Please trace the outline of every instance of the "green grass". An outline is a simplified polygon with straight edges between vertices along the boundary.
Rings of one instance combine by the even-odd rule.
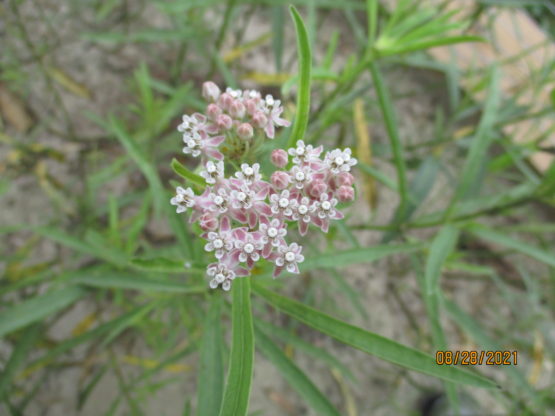
[[[492,6],[524,7],[552,34],[555,26],[546,6],[505,0],[485,1],[468,20],[443,9],[421,7],[417,0],[401,0],[393,11],[379,1],[279,0],[139,1],[78,2],[65,0],[63,12],[56,14],[37,3],[10,1],[0,7],[6,30],[0,63],[0,89],[19,98],[0,105],[0,196],[6,222],[1,224],[0,333],[4,347],[0,360],[0,414],[29,414],[43,403],[44,381],[66,377],[65,368],[79,369],[80,379],[73,385],[78,411],[94,408],[98,414],[146,414],[161,393],[180,388],[178,414],[226,415],[273,414],[309,407],[319,414],[363,414],[379,407],[400,415],[415,411],[415,403],[396,400],[401,383],[417,398],[433,387],[445,392],[451,407],[461,409],[468,394],[476,399],[484,392],[507,414],[546,414],[553,406],[554,381],[542,372],[554,360],[549,329],[553,326],[555,271],[553,214],[555,187],[555,165],[539,173],[528,158],[543,145],[540,138],[529,144],[515,143],[505,128],[520,120],[552,121],[553,107],[538,110],[519,105],[518,94],[503,94],[503,62],[484,72],[465,73],[453,65],[435,62],[426,51],[435,46],[484,41],[465,30]],[[272,281],[270,264],[263,264],[252,277],[236,279],[231,293],[210,290],[204,270],[210,261],[197,227],[168,204],[175,186],[192,187],[197,193],[206,185],[191,159],[181,154],[182,143],[175,129],[182,115],[204,110],[199,87],[208,77],[223,87],[255,87],[282,100],[292,127],[282,130],[257,158],[266,173],[268,150],[300,140],[327,148],[350,146],[357,156],[353,111],[355,100],[364,104],[371,158],[356,165],[358,203],[342,208],[348,218],[331,227],[329,234],[313,233],[302,241],[306,258],[299,277],[285,274]],[[436,350],[457,349],[464,345],[477,350],[517,350],[520,365],[483,368],[436,366],[433,357]],[[546,63],[542,73],[530,79],[527,91],[553,90],[553,65]],[[90,76],[89,48],[100,58],[108,90]],[[433,120],[416,120],[406,108],[430,101],[434,107],[421,112]],[[17,111],[29,114],[34,123],[26,131],[16,129]],[[270,37],[261,44],[251,41],[261,20]],[[471,78],[476,100],[460,88],[459,82]],[[263,362],[272,365],[279,380],[266,380]],[[363,193],[369,181],[377,194],[373,206]],[[63,54],[73,42],[84,51],[67,59]],[[108,378],[116,381],[112,392],[98,400]],[[297,395],[278,390],[282,378]],[[421,89],[406,91],[406,78]],[[235,59],[226,58],[229,51],[241,52]],[[434,126],[416,132],[414,125]]]

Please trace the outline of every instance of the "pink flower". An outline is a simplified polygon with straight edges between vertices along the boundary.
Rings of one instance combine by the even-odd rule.
[[[354,181],[354,176],[348,172],[342,172],[337,176],[336,181],[339,186],[346,185],[344,186],[349,186],[353,185]]]
[[[229,219],[227,217],[223,217],[220,223],[220,227],[219,232],[210,231],[202,237],[205,238],[209,241],[204,247],[205,251],[210,252],[214,251],[217,259],[221,259],[226,254],[230,252],[233,248],[234,243],[232,234],[231,232]]]
[[[261,234],[258,232],[254,232],[248,233],[245,228],[237,228],[233,230],[234,242],[234,246],[235,248],[231,254],[231,261],[236,262],[247,263],[248,268],[252,268],[255,262],[260,259],[260,252],[263,248],[263,243],[261,240]]]
[[[212,161],[208,161],[205,166],[205,170],[201,170],[200,174],[206,181],[209,184],[215,184],[224,177],[224,164],[222,160],[216,163]]]
[[[241,172],[236,172],[235,176],[239,179],[244,181],[247,185],[251,185],[260,182],[261,178],[260,169],[260,165],[257,163],[255,163],[251,166],[245,163],[241,164]]]
[[[208,81],[203,83],[202,88],[202,95],[205,100],[209,101],[214,102],[219,98],[220,94],[220,90],[218,86],[214,83],[210,81]]]
[[[224,291],[229,291],[231,286],[232,281],[237,277],[246,276],[249,274],[248,270],[242,267],[237,267],[239,266],[232,267],[226,259],[217,263],[213,263],[207,266],[207,275],[212,278],[209,285],[212,289],[216,289],[220,284]]]
[[[233,189],[230,194],[232,207],[231,214],[233,218],[242,223],[248,223],[249,227],[254,228],[259,219],[260,216],[268,216],[272,214],[270,208],[264,201],[268,193],[268,187],[263,187],[256,192],[245,184],[243,186],[239,189]]]
[[[300,234],[304,236],[308,230],[308,226],[311,220],[311,214],[315,211],[316,207],[311,201],[308,197],[302,197],[299,201],[295,200],[291,202],[293,212],[291,217],[293,221],[298,221],[298,225]]]
[[[319,227],[320,227],[323,232],[328,232],[329,224],[330,219],[343,219],[343,214],[335,209],[338,202],[336,198],[329,198],[328,194],[322,194],[319,201],[314,202],[314,213],[316,214],[313,219],[313,223]]]
[[[220,107],[226,111],[229,111],[230,108],[233,102],[234,102],[234,98],[226,91],[226,92],[220,95],[218,100],[217,103]]]
[[[291,245],[280,245],[278,248],[278,253],[275,255],[274,260],[276,266],[273,273],[274,278],[278,276],[282,272],[284,268],[289,272],[298,274],[299,272],[298,263],[304,262],[304,256],[301,254],[302,250],[302,246],[300,246],[296,243],[292,243]]]
[[[351,186],[341,185],[343,186],[340,186],[336,193],[338,200],[342,202],[349,202],[354,200],[354,188]]]
[[[218,219],[211,213],[206,213],[201,216],[199,223],[200,226],[203,231],[213,231],[218,228]]]
[[[341,172],[349,172],[352,166],[354,166],[357,162],[357,160],[351,156],[351,148],[347,148],[344,150],[336,149],[332,151],[327,153],[325,157],[324,162],[327,168],[334,174],[338,174]]]
[[[270,204],[271,210],[274,215],[278,215],[282,216],[289,217],[293,214],[292,208],[294,204],[296,198],[291,194],[289,190],[285,189],[279,194],[272,194],[270,197]]]
[[[305,185],[311,182],[312,178],[312,171],[306,165],[305,167],[293,166],[291,170],[291,183],[294,184],[297,189],[304,189]]]
[[[255,127],[264,129],[268,123],[268,119],[264,113],[260,111],[258,111],[253,115],[252,119],[252,123]]]
[[[290,175],[283,171],[275,171],[271,176],[271,182],[274,187],[279,190],[285,189],[289,184],[290,182]]]
[[[268,121],[264,128],[265,133],[268,138],[273,139],[275,135],[275,126],[279,126],[288,127],[290,124],[290,122],[280,117],[283,111],[280,100],[275,100],[271,95],[267,95],[265,101],[265,112],[267,115]]]
[[[278,246],[286,244],[284,238],[287,233],[287,231],[284,223],[279,220],[275,218],[270,221],[265,217],[261,217],[260,221],[259,230],[260,234],[262,235],[261,239],[264,245],[262,252],[263,258],[269,258],[273,247],[278,247]]]
[[[229,196],[226,188],[219,188],[215,193],[211,192],[209,195],[210,201],[211,199],[212,205],[208,208],[212,211],[216,211],[220,214],[226,213],[228,209],[229,203]]]
[[[191,188],[184,189],[178,186],[176,189],[176,195],[170,201],[171,204],[177,206],[176,212],[179,213],[185,212],[187,208],[192,208],[195,204],[195,197],[194,193]]]
[[[322,146],[315,148],[311,145],[305,145],[304,140],[298,140],[295,148],[288,149],[288,153],[293,157],[293,163],[300,165],[305,164],[316,163],[317,166],[312,169],[318,169],[322,164],[322,163],[319,157],[322,151]]]
[[[282,168],[286,166],[288,162],[288,155],[286,151],[282,149],[276,149],[272,151],[271,156],[271,161],[273,165],[279,168]]]

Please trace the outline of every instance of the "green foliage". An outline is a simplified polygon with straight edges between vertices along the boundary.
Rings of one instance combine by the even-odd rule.
[[[276,407],[308,406],[318,414],[362,414],[380,406],[401,414],[409,412],[395,394],[398,383],[409,386],[416,397],[422,387],[411,371],[423,373],[446,390],[453,415],[474,387],[504,387],[488,390],[489,400],[509,414],[546,414],[552,407],[553,382],[536,373],[554,358],[550,348],[555,270],[552,210],[555,205],[555,164],[541,173],[527,160],[537,149],[550,153],[544,137],[531,138],[531,144],[514,143],[510,127],[524,119],[540,124],[554,115],[553,64],[546,63],[537,85],[506,95],[502,61],[490,70],[463,72],[452,63],[437,63],[425,53],[431,47],[484,40],[466,31],[489,7],[524,7],[553,34],[547,6],[509,0],[481,0],[474,14],[465,19],[443,7],[429,7],[416,0],[402,0],[390,11],[386,2],[318,0],[156,0],[148,3],[111,0],[84,4],[64,1],[59,17],[39,6],[29,20],[26,2],[10,1],[0,12],[8,15],[0,69],[1,89],[33,103],[1,100],[0,159],[2,209],[11,213],[15,194],[28,201],[19,224],[3,216],[0,293],[0,337],[8,347],[0,377],[0,414],[28,414],[48,379],[65,377],[65,368],[79,369],[77,412],[88,408],[109,376],[117,383],[99,414],[142,414],[166,386],[183,385],[182,414],[217,415],[274,414]],[[210,261],[195,225],[168,204],[176,185],[201,191],[206,185],[191,159],[179,154],[181,140],[174,128],[182,114],[204,110],[198,87],[207,78],[223,86],[248,86],[272,93],[281,89],[286,118],[295,122],[263,150],[294,144],[298,140],[327,148],[351,146],[357,158],[357,203],[344,209],[347,218],[332,225],[328,234],[301,239],[306,257],[299,278],[287,275],[271,281],[272,264],[265,262],[248,277],[235,279],[231,293],[209,290],[204,272]],[[520,365],[489,368],[489,379],[472,369],[434,364],[433,352],[472,342],[474,349],[519,351]],[[114,96],[93,89],[88,70],[61,67],[66,24],[74,42],[99,54]],[[252,387],[258,380],[257,361],[266,358],[299,396],[285,398],[260,409],[249,408]],[[391,363],[372,375],[372,382],[385,383],[391,398],[369,404],[367,362],[352,365],[352,347]],[[371,157],[363,160],[354,140],[353,111],[355,100],[363,103]],[[434,129],[413,130],[421,125],[405,121],[407,104],[433,103]],[[414,70],[433,77],[432,100],[404,90],[402,81]],[[384,318],[410,342],[372,332],[376,310],[396,310],[398,315]],[[550,103],[540,110],[521,105],[520,96],[550,90]],[[11,126],[14,110],[32,113],[33,125],[23,132]],[[264,44],[250,42],[253,21],[271,22]],[[341,402],[321,389],[332,372],[340,386]],[[266,58],[275,72],[259,73],[258,58]],[[375,192],[373,204],[365,205],[367,182]],[[268,162],[263,154],[258,161],[264,170]],[[321,342],[328,335],[340,344]],[[78,65],[89,65],[88,53]],[[473,294],[477,285],[484,299]],[[286,314],[279,317],[270,304]],[[87,131],[91,120],[97,130]]]

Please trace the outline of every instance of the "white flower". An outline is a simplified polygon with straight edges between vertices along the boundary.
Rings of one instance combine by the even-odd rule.
[[[232,281],[236,278],[236,273],[232,270],[225,264],[221,263],[216,263],[211,265],[207,269],[207,275],[212,278],[209,285],[212,289],[216,289],[221,284],[222,289],[229,292],[231,285]]]
[[[228,252],[233,249],[233,242],[231,234],[228,232],[221,231],[219,232],[210,232],[206,235],[209,242],[204,247],[205,251],[210,252],[214,251],[216,259],[220,259]]]
[[[314,204],[314,210],[319,218],[322,219],[330,218],[334,219],[339,215],[335,208],[338,202],[336,198],[329,199],[328,195],[324,193],[320,196],[320,201],[316,201]]]
[[[302,250],[302,246],[300,246],[296,243],[292,243],[290,246],[284,245],[280,245],[278,248],[278,253],[275,259],[276,267],[274,271],[274,277],[280,274],[284,268],[291,273],[299,273],[298,263],[304,262],[304,256],[301,254]]]
[[[310,222],[311,214],[315,211],[316,207],[315,204],[311,204],[310,198],[306,197],[302,197],[300,201],[295,201],[297,200],[292,201],[292,208],[293,210],[292,219],[296,221],[300,220],[307,223]]]
[[[192,208],[195,204],[194,196],[195,197],[193,190],[190,188],[184,189],[181,187],[177,187],[176,190],[177,193],[170,201],[171,204],[177,206],[176,213],[182,213],[188,208]]]
[[[224,165],[223,161],[219,161],[215,163],[212,161],[208,161],[205,166],[205,170],[201,170],[200,174],[206,181],[207,183],[212,185],[216,183],[218,179],[223,178],[224,174]]]
[[[244,180],[247,185],[251,185],[261,180],[261,174],[259,173],[260,167],[259,163],[255,163],[251,166],[245,163],[241,164],[241,171],[234,174],[239,179]]]
[[[225,213],[228,209],[229,203],[229,196],[225,188],[219,188],[216,193],[210,192],[209,197],[213,205],[211,210],[217,210],[221,214]]]
[[[290,181],[294,184],[297,189],[303,189],[305,185],[306,185],[312,181],[312,171],[307,167],[293,166],[290,173]]]
[[[339,174],[341,172],[349,172],[352,166],[356,165],[357,161],[351,154],[352,153],[350,148],[346,148],[345,150],[337,149],[327,153],[325,157],[324,162],[331,172],[335,174]]]
[[[279,194],[274,194],[270,196],[271,210],[273,214],[282,214],[286,216],[292,216],[292,201],[294,200],[291,196],[290,192],[286,189]]]
[[[312,145],[305,145],[304,140],[298,140],[295,148],[289,148],[288,152],[293,158],[293,164],[300,165],[316,161],[319,161],[319,156],[321,152],[321,146],[315,149]]]
[[[265,244],[271,243],[271,245],[276,247],[280,245],[281,242],[287,233],[287,230],[281,222],[277,218],[273,218],[269,223],[260,223],[259,230],[262,235],[261,241]]]

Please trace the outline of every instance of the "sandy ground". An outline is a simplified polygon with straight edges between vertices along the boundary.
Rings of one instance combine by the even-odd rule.
[[[152,60],[153,45],[131,44],[115,47],[94,44],[74,34],[95,28],[94,20],[87,15],[73,20],[62,16],[74,16],[76,3],[39,1],[49,19],[44,20],[41,10],[25,2],[19,13],[27,25],[31,42],[36,43],[53,36],[53,29],[62,41],[49,56],[49,63],[63,69],[78,82],[84,84],[94,95],[86,100],[55,85],[79,140],[54,134],[68,131],[62,106],[53,98],[48,83],[34,64],[23,67],[29,82],[24,100],[38,120],[48,120],[48,128],[35,129],[30,136],[18,135],[18,140],[37,142],[55,149],[63,154],[64,162],[47,161],[48,172],[59,180],[72,192],[81,192],[83,178],[78,176],[79,152],[87,147],[87,139],[102,136],[104,132],[86,116],[86,111],[102,114],[129,101],[129,92],[122,85],[128,81],[125,76],[143,60]],[[346,382],[347,394],[325,365],[297,351],[295,360],[345,416],[349,414],[346,397],[352,396],[359,415],[415,414],[418,403],[426,395],[441,390],[441,382],[413,373],[408,374],[399,368],[344,346],[305,327],[302,336],[332,353],[353,371],[357,382]],[[408,260],[398,255],[368,265],[347,268],[340,271],[348,283],[360,293],[368,319],[354,313],[349,301],[341,296],[336,300],[338,310],[345,310],[342,317],[357,325],[405,344],[433,353],[427,334],[429,330],[415,275]],[[387,75],[395,94],[401,135],[406,144],[432,138],[436,106],[445,104],[444,81],[439,75],[421,71],[395,70]],[[77,394],[85,373],[81,366],[68,366],[49,371],[41,383],[38,393],[25,414],[49,416],[71,415],[96,416],[104,413],[118,392],[116,375],[107,374],[93,391],[83,411],[76,412]],[[39,225],[59,217],[59,213],[31,174],[19,173],[13,180],[0,201],[0,223]],[[284,381],[277,370],[261,356],[257,354],[250,411],[268,415],[316,415]],[[510,314],[501,296],[496,296],[489,281],[454,278],[445,283],[445,291],[465,310],[487,323],[486,317],[494,311]],[[184,400],[189,397],[194,406],[196,386],[195,371],[177,374],[176,381],[166,385],[142,402],[147,415],[182,415]],[[397,195],[383,187],[378,187],[378,203],[373,211],[361,197],[350,211],[352,224],[366,223],[386,224],[397,204]],[[72,328],[95,309],[91,300],[83,300],[70,309],[50,330],[49,336],[54,339],[69,337]],[[264,73],[273,71],[270,46],[263,46],[243,60],[246,68]],[[447,174],[442,172],[425,204],[425,210],[429,212],[446,205]],[[475,401],[490,414],[501,414],[503,409],[496,401],[496,396],[483,391],[468,389]],[[42,239],[33,250],[33,262],[55,259],[60,252],[54,244]],[[468,346],[469,341],[446,318],[444,322],[451,350]],[[255,16],[248,28],[245,40],[253,39],[270,29],[268,15]],[[148,6],[137,19],[159,27],[167,24],[162,15]],[[13,234],[0,244],[3,252],[12,252],[26,241],[28,234]],[[381,232],[359,231],[356,235],[362,246],[369,246],[379,243]],[[372,140],[386,146],[387,140],[382,125],[371,125]],[[142,342],[135,340],[133,350],[134,355],[149,357],[149,351]],[[114,348],[115,357],[129,353],[127,341],[125,336]],[[393,178],[396,173],[390,164],[377,160],[375,166]],[[8,38],[12,50],[22,51],[24,47],[20,39]],[[137,374],[138,368],[122,363],[123,376]],[[329,282],[317,281],[316,297],[323,298],[327,292],[322,289]],[[0,357],[6,357],[12,348],[4,340],[0,344]],[[504,383],[505,376],[499,371],[487,368],[485,372]],[[172,56],[171,48],[165,46],[156,52],[158,56]],[[453,163],[448,166],[453,173],[462,162],[450,154]],[[80,348],[71,355],[76,361],[84,355],[85,348]],[[302,282],[291,282],[291,292],[301,290]],[[195,354],[184,361],[194,367],[198,358]],[[286,31],[286,45],[294,44],[291,31]],[[412,234],[420,237],[428,235],[434,230],[423,230]],[[9,147],[1,144],[2,159],[10,152]],[[326,27],[318,32],[318,39],[328,36]],[[121,405],[117,415],[131,414]],[[347,41],[340,53],[346,56],[349,50]],[[160,69],[158,62],[152,62],[153,73]],[[340,28],[343,20],[329,18]],[[381,116],[376,112],[373,116],[377,121]],[[411,326],[411,318],[419,325]],[[335,65],[342,66],[339,58]]]

